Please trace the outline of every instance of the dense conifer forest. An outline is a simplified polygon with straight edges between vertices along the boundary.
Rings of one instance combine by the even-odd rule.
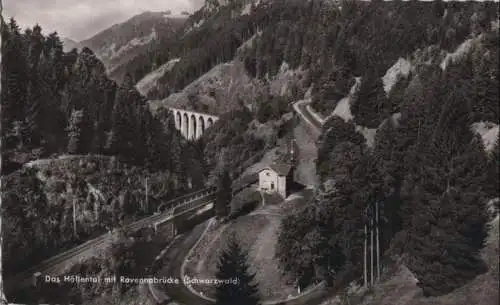
[[[186,25],[151,49],[135,57],[127,68],[128,74],[120,84],[108,79],[104,66],[89,48],[64,53],[57,33],[44,35],[39,25],[22,31],[13,18],[2,27],[2,224],[4,272],[12,274],[32,264],[39,252],[45,257],[141,215],[153,213],[156,199],[204,186],[223,172],[227,185],[277,144],[257,136],[252,126],[274,123],[291,110],[292,103],[310,96],[311,108],[326,119],[317,142],[316,172],[319,179],[313,198],[282,221],[275,254],[281,270],[303,288],[324,280],[330,287],[362,278],[364,226],[373,216],[375,204],[380,208],[380,243],[384,265],[397,256],[415,276],[425,296],[437,296],[453,292],[489,269],[480,256],[489,228],[488,202],[500,196],[498,176],[499,161],[498,134],[494,144],[488,146],[473,126],[500,124],[498,81],[499,48],[498,2],[395,1],[322,1],[277,0],[256,2],[234,1],[221,5],[211,0],[188,18]],[[261,94],[253,102],[242,97],[235,110],[217,114],[221,119],[197,141],[189,144],[175,129],[173,118],[167,111],[150,112],[147,99],[162,99],[181,90],[217,65],[238,60],[264,93],[285,64],[291,69],[305,71],[305,79],[293,85],[289,96]],[[180,59],[170,72],[164,74],[147,97],[139,95],[133,82],[175,57]],[[384,77],[399,59],[406,59],[411,67],[387,91]],[[69,155],[86,158],[63,162],[52,168],[39,162]],[[152,184],[151,206],[144,206],[143,181],[148,176]],[[349,117],[331,113],[349,96]],[[235,13],[249,3],[250,8],[247,14]],[[375,132],[370,142],[362,130]],[[85,212],[75,219],[75,206]],[[446,60],[459,49],[464,54]],[[249,103],[259,106],[248,110]]]
[[[159,112],[154,117],[131,81],[118,85],[107,78],[104,67],[89,48],[85,48],[79,53],[75,50],[65,53],[57,33],[43,35],[41,27],[37,25],[22,32],[15,20],[11,19],[2,29],[2,208],[4,240],[3,248],[4,272],[18,271],[38,261],[110,228],[118,226],[126,219],[153,212],[160,198],[171,198],[191,188],[204,187],[203,176],[189,173],[201,172],[200,158],[195,148],[187,143],[174,128],[173,119],[168,112]],[[144,206],[144,178],[149,178],[150,190],[149,207]],[[40,178],[38,169],[42,170],[44,177]]]
[[[321,42],[332,46],[322,45],[309,61],[313,88],[312,103],[315,110],[328,114],[333,111],[341,98],[347,96],[355,77],[361,77],[361,85],[351,100],[351,112],[355,119],[347,121],[335,115],[325,123],[318,147],[317,170],[322,182],[315,200],[301,211],[283,221],[277,256],[285,270],[295,275],[304,286],[320,279],[335,280],[347,269],[361,277],[363,262],[363,242],[364,210],[378,202],[382,205],[382,247],[387,255],[403,255],[409,268],[416,276],[425,295],[439,295],[451,292],[487,270],[478,253],[484,245],[488,220],[486,202],[499,196],[498,183],[498,139],[491,152],[486,152],[481,137],[472,131],[471,125],[476,122],[487,121],[498,124],[498,31],[491,29],[490,22],[499,17],[490,15],[498,10],[489,8],[493,3],[395,2],[348,3],[342,6],[342,11],[322,9],[321,14],[328,28],[323,30],[334,39],[321,39],[319,34],[302,36],[319,39],[317,43],[305,44],[316,46]],[[387,69],[401,57],[414,56],[415,49],[433,47],[453,52],[465,39],[478,36],[481,42],[464,58],[449,65],[444,71],[436,64],[428,62],[415,69],[415,74],[401,79],[386,97],[381,78]],[[373,146],[368,145],[362,135],[356,131],[356,126],[378,128]],[[286,62],[305,64],[285,57]],[[390,116],[396,113],[401,116],[395,120]],[[308,27],[298,26],[302,31]]]

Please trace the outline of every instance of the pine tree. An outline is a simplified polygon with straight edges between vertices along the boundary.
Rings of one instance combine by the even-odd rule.
[[[472,54],[472,65],[473,75],[471,83],[471,91],[474,96],[474,101],[472,102],[474,121],[487,121],[498,122],[500,119],[500,111],[498,106],[499,102],[499,90],[498,86],[499,70],[498,66],[499,62],[499,57],[497,41],[498,41],[498,32],[485,35],[484,43],[485,47],[476,49]]]
[[[129,160],[133,157],[132,151],[133,149],[133,136],[135,131],[133,121],[133,115],[132,111],[133,105],[128,95],[129,88],[121,87],[117,91],[111,117],[112,124],[111,131],[107,144],[110,153],[120,155]]]
[[[483,246],[486,235],[486,223],[487,219],[485,210],[486,196],[484,186],[487,182],[487,160],[480,138],[476,137],[465,148],[458,152],[452,152],[445,136],[436,142],[428,144],[428,149],[420,153],[417,160],[420,164],[407,180],[403,200],[412,207],[410,225],[407,229],[406,250],[410,255],[408,266],[414,272],[425,295],[438,295],[448,293],[469,281],[477,275],[486,271],[486,266],[479,256],[479,251]]]
[[[229,283],[223,283],[217,286],[215,300],[216,298],[216,305],[260,305],[260,298],[258,294],[258,283],[255,283],[255,274],[250,273],[248,262],[248,255],[246,251],[242,249],[235,235],[232,235],[228,241],[226,249],[221,253],[217,267],[216,278],[221,281],[233,279],[237,280],[237,284]]]
[[[343,227],[345,218],[342,218],[342,209],[346,207],[343,206],[342,197],[337,194],[339,190],[335,186],[335,182],[329,180],[333,183],[325,183],[316,196],[316,215],[318,223],[317,227],[319,231],[319,236],[316,250],[318,254],[316,262],[317,268],[321,278],[326,280],[327,284],[331,285],[337,273],[343,269],[348,261],[347,261],[349,250],[346,243],[346,236],[344,235]]]
[[[384,233],[381,240],[383,249],[387,246],[394,235],[402,229],[402,224],[400,212],[401,205],[400,192],[402,182],[405,175],[400,158],[405,154],[396,148],[398,137],[397,123],[393,119],[389,119],[382,127],[378,129],[375,139],[375,143],[372,155],[373,160],[375,164],[378,177],[381,182],[381,192],[383,195],[383,213],[387,220],[387,222],[380,225],[384,226],[381,229]]]
[[[337,145],[343,142],[349,142],[358,145],[364,145],[365,141],[364,137],[360,133],[356,131],[354,124],[351,122],[346,122],[342,119],[338,117],[332,117],[323,125],[323,132],[320,137],[320,143],[318,148],[317,171],[321,178],[327,177],[332,172],[331,153]]]
[[[390,112],[392,110],[388,102],[381,78],[373,71],[369,71],[363,78],[356,100],[352,105],[351,110],[355,118],[357,124],[371,128],[377,128],[382,121]]]
[[[2,126],[6,129],[10,128],[13,121],[24,121],[24,116],[23,111],[25,107],[27,91],[27,86],[29,78],[26,49],[25,42],[20,32],[20,28],[15,20],[11,18],[8,26],[2,27],[2,97]]]
[[[318,214],[315,206],[309,205],[295,214],[289,215],[283,219],[280,228],[275,256],[279,261],[281,270],[282,270],[296,279],[299,286],[304,287],[312,283],[318,273],[316,263],[318,258],[317,255],[319,249],[321,236],[319,230],[316,226],[318,222]]]
[[[338,222],[338,241],[348,262],[355,265],[361,263],[362,244],[363,240],[361,234],[364,224],[361,217],[366,206],[373,203],[375,200],[380,199],[381,188],[379,179],[375,164],[372,159],[360,146],[347,142],[343,142],[335,147],[332,153],[332,168],[334,168],[331,177],[335,183],[336,192],[331,201],[336,224]]]
[[[410,74],[409,76],[401,76],[394,85],[389,92],[388,97],[388,104],[390,108],[389,111],[391,113],[395,113],[400,111],[400,105],[402,104],[404,96],[404,93],[411,79],[411,78]]]
[[[83,149],[82,142],[82,127],[83,119],[84,115],[82,110],[74,110],[71,115],[69,122],[69,125],[67,129],[68,133],[68,145],[67,149],[69,154],[76,154],[81,153]]]
[[[499,184],[500,186],[499,175],[500,164],[499,147],[499,138],[497,137],[495,144],[490,154],[488,169],[489,176],[488,191],[488,195],[493,198],[500,197],[500,191]]]

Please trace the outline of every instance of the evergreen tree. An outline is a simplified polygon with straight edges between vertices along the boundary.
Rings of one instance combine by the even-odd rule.
[[[411,78],[410,74],[409,76],[401,76],[396,82],[389,92],[388,97],[389,113],[395,113],[400,111],[400,105],[402,104],[404,96],[404,93],[411,79]]]
[[[67,129],[68,133],[68,153],[72,154],[76,154],[81,153],[83,149],[82,142],[82,129],[83,117],[84,115],[82,110],[74,110],[72,113],[69,121],[69,125]]]
[[[258,294],[258,283],[255,283],[255,274],[250,273],[248,262],[248,255],[246,251],[242,249],[235,235],[232,235],[228,241],[226,249],[221,253],[217,267],[216,279],[223,280],[236,279],[238,283],[219,284],[216,289],[216,305],[260,305],[260,298]]]
[[[362,261],[362,248],[363,240],[362,236],[363,222],[361,216],[366,206],[380,198],[380,184],[374,164],[370,157],[363,152],[362,146],[348,142],[341,142],[331,151],[329,160],[331,168],[314,200],[314,204],[294,215],[289,216],[283,221],[278,242],[277,257],[283,270],[297,278],[298,284],[302,287],[307,286],[317,279],[324,279],[331,283],[337,273],[348,266],[359,266]]]
[[[351,122],[345,122],[342,118],[336,117],[331,117],[323,126],[323,132],[320,137],[320,143],[318,148],[317,169],[319,176],[323,179],[330,176],[333,169],[331,161],[332,154],[331,153],[334,148],[339,144],[343,142],[349,142],[358,145],[364,145],[365,141],[364,137],[360,133],[356,131],[354,124]]]
[[[9,129],[12,122],[17,121],[21,122],[25,120],[23,111],[25,107],[26,101],[28,77],[27,55],[25,42],[20,32],[20,28],[15,20],[11,17],[8,26],[2,26],[2,93],[2,128]]]
[[[500,197],[500,189],[499,184],[500,186],[499,175],[500,164],[499,147],[499,139],[498,136],[492,150],[489,155],[488,168],[489,180],[488,178],[487,192],[491,199],[492,198]]]
[[[331,159],[333,171],[331,177],[335,184],[335,190],[334,195],[330,201],[331,206],[332,216],[337,224],[337,228],[335,233],[339,244],[346,259],[351,265],[360,265],[362,256],[362,240],[363,221],[361,216],[367,205],[373,204],[377,200],[381,199],[381,186],[375,164],[371,156],[364,151],[362,147],[349,142],[343,142],[336,146],[332,153],[332,159]]]
[[[111,133],[108,139],[107,146],[109,153],[121,155],[127,160],[131,160],[133,157],[133,140],[137,125],[134,124],[133,102],[128,95],[129,88],[122,86],[117,91],[111,117],[112,122]]]
[[[217,185],[217,193],[216,197],[215,206],[216,215],[222,218],[228,216],[230,209],[230,203],[232,199],[232,182],[229,173],[228,169],[223,169],[218,178]]]
[[[416,275],[425,295],[438,295],[448,293],[466,283],[477,275],[486,271],[486,266],[479,256],[479,251],[483,246],[486,235],[486,226],[487,218],[485,210],[486,196],[484,186],[487,182],[487,159],[480,138],[476,137],[461,151],[450,156],[450,144],[443,138],[428,144],[428,149],[418,154],[418,165],[407,180],[403,199],[405,203],[411,207],[411,224],[407,228],[406,251],[411,254],[407,265]]]
[[[499,50],[497,42],[499,38],[497,30],[492,33],[486,34],[483,43],[484,47],[475,49],[472,54],[472,65],[473,75],[470,84],[470,91],[473,95],[474,99],[472,104],[474,121],[486,121],[497,122],[500,120],[499,99],[499,89],[498,85],[499,71]]]
[[[351,110],[355,118],[357,124],[371,128],[377,128],[382,121],[390,112],[392,110],[389,104],[384,90],[382,80],[375,71],[369,71],[363,78],[355,100],[352,105]]]
[[[318,259],[317,254],[319,249],[321,236],[319,230],[316,226],[318,222],[318,214],[315,206],[309,205],[295,214],[289,215],[281,222],[276,251],[276,257],[280,264],[280,268],[297,280],[297,286],[304,287],[311,284],[313,280],[317,279],[318,272],[317,263]]]
[[[405,173],[400,160],[404,154],[397,146],[398,135],[397,124],[396,120],[391,118],[380,128],[377,131],[374,148],[372,153],[372,157],[375,164],[378,177],[381,182],[381,193],[385,199],[383,202],[383,213],[388,222],[382,224],[381,231],[385,233],[382,236],[381,245],[382,249],[385,249],[394,235],[402,229],[400,192],[402,182],[405,176]]]

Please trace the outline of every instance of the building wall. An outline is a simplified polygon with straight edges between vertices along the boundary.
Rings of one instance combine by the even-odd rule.
[[[278,177],[277,173],[271,170],[267,169],[263,170],[259,173],[259,188],[264,191],[272,191],[271,187],[273,183],[275,191],[278,186]]]
[[[286,187],[287,182],[287,178],[284,176],[279,176],[278,179],[278,193],[284,198],[288,197],[287,196],[286,192],[287,190],[287,185]]]
[[[272,192],[276,192],[285,197],[286,197],[286,176],[280,176],[272,170],[266,169],[259,172],[259,189],[263,191]],[[271,188],[272,184],[274,184],[274,189]]]

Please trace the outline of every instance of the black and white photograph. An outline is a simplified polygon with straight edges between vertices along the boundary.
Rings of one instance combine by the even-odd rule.
[[[499,301],[499,217],[500,195],[499,170],[499,7],[499,1],[263,0],[0,0],[0,137],[0,304],[145,305],[497,305]]]

